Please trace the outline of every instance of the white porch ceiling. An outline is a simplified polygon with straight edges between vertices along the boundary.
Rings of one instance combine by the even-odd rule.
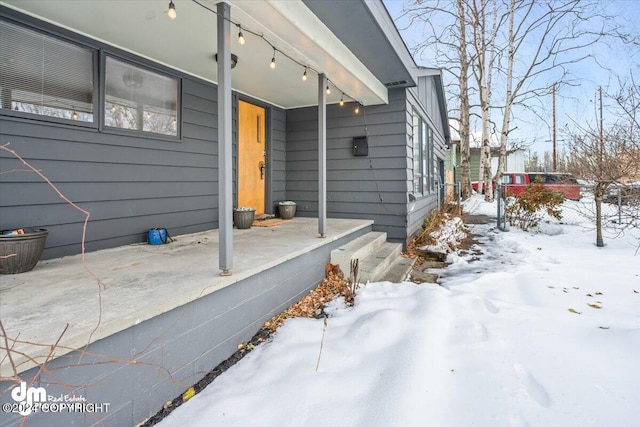
[[[167,16],[168,0],[136,0],[122,1],[100,0],[4,0],[1,4],[108,44],[211,82],[217,82],[217,68],[214,57],[216,50],[216,16],[190,0],[174,0],[178,18],[171,22]],[[278,49],[297,61],[325,74],[339,89],[332,87],[327,103],[338,103],[342,93],[366,105],[387,103],[387,88],[324,24],[301,0],[274,0],[256,1],[230,0],[232,20],[253,31],[263,35]],[[232,25],[232,52],[238,56],[238,65],[232,72],[232,85],[234,90],[285,108],[317,105],[317,81],[313,72],[309,71],[307,82],[301,81],[304,67],[276,52],[276,69],[269,68],[274,49],[258,37],[243,31],[246,42],[242,47],[237,40],[237,27]],[[216,10],[216,0],[201,0],[209,9]]]

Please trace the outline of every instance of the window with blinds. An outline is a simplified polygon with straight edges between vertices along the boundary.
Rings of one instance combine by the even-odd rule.
[[[422,117],[414,110],[412,117],[413,123],[412,129],[411,142],[413,149],[413,193],[417,195],[427,195],[435,189],[435,184],[437,180],[438,160],[434,152],[434,131]]]
[[[177,124],[179,79],[160,74],[111,57],[106,56],[105,67],[105,126],[148,132],[172,136],[178,136]]]
[[[59,119],[87,122],[94,122],[94,68],[96,55],[93,50],[2,20],[0,24],[0,103],[2,109],[28,113]]]
[[[411,130],[412,128],[411,138],[413,157],[413,193],[416,195],[422,195],[422,181],[421,164],[422,160],[420,119],[418,113],[414,110],[411,116],[412,123]]]
[[[430,156],[431,154],[429,140],[430,133],[430,129],[426,122],[421,119],[421,126],[422,132],[421,136],[422,146],[422,180],[423,188],[422,193],[427,195],[430,191],[431,179],[429,166],[430,164]]]

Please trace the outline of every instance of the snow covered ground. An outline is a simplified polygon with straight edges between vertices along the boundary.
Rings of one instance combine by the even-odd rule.
[[[449,255],[453,264],[442,272],[441,285],[372,283],[360,288],[354,307],[348,308],[334,301],[323,338],[323,320],[290,319],[278,330],[272,341],[260,346],[160,423],[161,427],[182,426],[512,426],[640,426],[640,254],[636,254],[638,241],[630,234],[606,241],[606,248],[594,247],[594,232],[575,225],[543,225],[540,233],[532,234],[513,229],[503,234],[490,225],[469,226],[481,236],[483,255]],[[479,213],[495,213],[479,201],[472,209]]]

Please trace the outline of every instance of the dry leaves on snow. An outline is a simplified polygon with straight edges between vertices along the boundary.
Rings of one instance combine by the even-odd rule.
[[[344,278],[344,275],[339,266],[328,263],[325,267],[325,272],[326,276],[321,284],[298,302],[279,314],[275,316],[264,324],[264,328],[274,331],[288,318],[303,317],[323,317],[323,307],[337,296],[345,296],[349,291],[349,280]]]

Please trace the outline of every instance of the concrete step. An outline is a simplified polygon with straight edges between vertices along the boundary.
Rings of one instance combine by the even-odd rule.
[[[386,281],[394,283],[400,283],[407,280],[412,270],[416,260],[415,258],[406,258],[401,256],[394,260],[385,273],[381,276],[380,281]]]
[[[382,246],[386,241],[387,235],[383,232],[370,232],[338,248],[331,251],[331,264],[339,265],[345,277],[349,277],[350,273],[350,264],[352,259],[359,259],[360,265],[362,265],[363,260]]]
[[[399,243],[392,243],[386,242],[381,246],[368,256],[360,260],[359,265],[359,283],[365,283],[368,281],[378,281],[384,274],[392,263],[400,256],[402,249],[402,245]]]

